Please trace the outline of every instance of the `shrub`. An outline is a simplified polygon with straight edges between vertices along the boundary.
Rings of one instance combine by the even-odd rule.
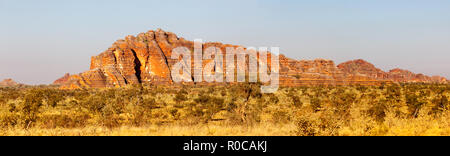
[[[432,102],[434,106],[432,108],[432,113],[436,115],[439,114],[440,114],[446,110],[448,110],[449,107],[448,102],[449,104],[447,97],[444,95],[440,95],[436,97],[432,100]]]
[[[321,107],[321,102],[319,97],[315,96],[316,97],[312,97],[310,100],[310,102],[312,110],[316,112],[321,110],[322,106]]]
[[[417,95],[413,94],[407,94],[406,97],[406,103],[408,106],[410,114],[413,117],[417,117],[419,113],[420,109],[423,106],[424,102],[423,104],[420,100],[419,102],[419,97]]]
[[[370,116],[371,116],[377,121],[381,123],[384,122],[386,116],[386,112],[387,108],[386,103],[385,101],[375,102],[367,111]]]
[[[44,98],[46,101],[47,105],[52,107],[56,107],[58,103],[64,99],[64,92],[59,90],[53,89],[46,89],[42,90]]]
[[[187,100],[187,97],[185,96],[187,93],[180,92],[177,94],[176,95],[174,99],[174,102],[175,100],[178,104],[179,103],[183,102]]]
[[[13,113],[17,113],[19,119],[15,120],[17,124],[22,123],[25,129],[26,128],[32,127],[34,122],[35,123],[38,118],[38,117],[40,110],[41,105],[42,107],[43,98],[43,94],[42,90],[38,89],[32,89],[28,91],[27,91],[24,96],[22,101],[15,103],[10,103],[9,106],[9,112]]]
[[[92,95],[88,97],[84,99],[83,98],[80,102],[80,105],[85,108],[94,113],[98,113],[102,111],[103,107],[105,107],[106,103],[108,99],[104,98],[106,97],[96,95]]]
[[[196,102],[196,107],[194,112],[194,116],[202,116],[205,121],[206,122],[212,120],[213,115],[224,109],[224,99],[220,98],[213,97],[206,95],[200,95],[198,98],[194,99],[195,104]]]

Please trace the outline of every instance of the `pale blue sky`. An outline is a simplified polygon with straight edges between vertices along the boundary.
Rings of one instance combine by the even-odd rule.
[[[26,84],[47,84],[66,73],[79,73],[89,69],[90,57],[98,54],[105,50],[116,40],[128,35],[133,35],[153,29],[161,28],[175,33],[190,40],[200,38],[206,41],[216,41],[247,46],[279,46],[284,54],[291,58],[302,59],[326,58],[334,60],[337,64],[349,60],[361,58],[367,60],[383,70],[387,70],[398,67],[408,69],[414,72],[432,75],[442,75],[450,78],[450,1],[446,0],[287,0],[280,1],[270,0],[193,0],[189,1],[175,0],[148,1],[130,0],[38,0],[0,0],[0,79],[11,78]]]

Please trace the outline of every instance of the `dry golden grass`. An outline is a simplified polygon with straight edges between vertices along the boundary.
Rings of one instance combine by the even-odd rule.
[[[193,126],[183,125],[154,125],[135,127],[125,126],[114,128],[109,128],[98,126],[93,126],[81,128],[54,128],[48,129],[35,127],[30,129],[16,128],[6,128],[0,129],[0,136],[297,136],[297,126],[294,124],[284,124],[280,125],[272,124],[261,124],[253,126],[246,126],[238,125],[234,126],[228,125],[202,124]],[[450,136],[450,118],[434,119],[421,118],[413,119],[388,119],[384,124],[373,124],[361,122],[354,122],[350,125],[338,129],[339,136]],[[371,126],[370,130],[364,129]]]
[[[360,86],[316,87],[283,88],[273,94],[260,94],[258,85],[250,85],[226,87],[182,87],[178,88],[158,87],[151,87],[147,88],[132,86],[120,89],[88,90],[63,91],[51,88],[34,88],[16,89],[0,88],[0,136],[450,136],[450,107],[449,103],[450,91],[450,85],[434,85],[416,84],[414,85],[395,85],[364,87]]]
[[[136,127],[129,127],[127,126],[109,129],[104,127],[95,127],[75,128],[71,129],[67,128],[56,128],[52,129],[32,128],[27,130],[14,128],[8,129],[2,129],[0,133],[1,136],[288,136],[292,135],[296,128],[296,126],[292,124],[288,125],[261,125],[249,127],[241,126],[210,125],[205,124],[206,125],[182,126],[178,125],[156,126],[156,125]]]

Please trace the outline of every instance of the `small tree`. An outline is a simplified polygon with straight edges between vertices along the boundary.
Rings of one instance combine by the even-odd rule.
[[[33,89],[29,91],[28,91],[25,96],[23,102],[20,107],[19,109],[21,114],[21,116],[23,116],[25,127],[25,128],[29,128],[32,124],[32,123],[36,121],[38,117],[39,110],[42,105],[43,98],[43,94],[42,90],[38,89]]]

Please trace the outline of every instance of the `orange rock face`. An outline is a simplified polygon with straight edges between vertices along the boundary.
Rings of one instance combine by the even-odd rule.
[[[21,84],[19,84],[13,80],[11,79],[6,79],[0,82],[0,87],[12,87],[20,85]]]
[[[346,76],[360,76],[367,77],[378,80],[384,80],[388,78],[388,74],[383,71],[382,70],[377,68],[372,64],[361,59],[357,59],[359,60],[350,61],[337,65],[339,66],[337,67],[345,73],[346,73]]]
[[[53,82],[54,85],[63,85],[63,84],[67,83],[67,82],[70,78],[70,74],[68,73],[67,72],[64,76],[58,79]]]
[[[210,47],[218,47],[212,51],[216,54],[221,53],[224,61],[222,68],[213,60],[216,58],[203,59],[201,66],[195,66],[194,61],[194,42],[186,40],[175,35],[175,34],[158,29],[158,30],[139,34],[136,36],[127,36],[125,39],[116,41],[112,46],[102,53],[91,58],[91,63],[90,70],[80,74],[71,76],[66,75],[62,78],[54,82],[57,84],[63,84],[62,88],[67,89],[88,88],[121,87],[131,84],[146,84],[167,85],[174,84],[171,71],[175,64],[180,61],[180,58],[171,58],[174,49],[178,47],[185,47],[191,51],[191,71],[184,71],[191,73],[192,77],[187,77],[193,81],[197,80],[196,84],[212,84],[204,81],[199,81],[200,76],[194,71],[199,68],[209,69],[214,74],[219,68],[224,71],[224,81],[229,76],[226,72],[226,50],[228,47],[237,48],[241,46],[230,45],[219,43],[204,43],[200,45],[204,53]],[[299,61],[279,55],[280,69],[280,82],[281,86],[320,85],[344,85],[351,84],[374,85],[389,81],[402,82],[436,82],[443,83],[448,81],[445,78],[436,76],[430,77],[420,74],[415,74],[405,70],[396,69],[389,72],[385,72],[377,68],[373,65],[363,60],[350,61],[336,66],[333,61],[321,59],[313,60],[303,60]],[[245,63],[241,64],[235,60],[237,68],[238,67],[248,67],[251,56],[247,56]],[[265,64],[257,54],[256,58],[260,64]],[[245,73],[248,81],[248,76],[251,72],[246,68]],[[267,65],[271,66],[270,59],[271,55],[269,53]],[[209,64],[211,68],[205,68]]]
[[[416,74],[410,71],[401,69],[393,69],[388,72],[389,78],[390,79],[396,82],[422,82],[429,83],[427,82],[439,83],[447,83],[447,79],[439,76],[432,76],[432,77],[424,75],[425,74]]]
[[[423,74],[417,74],[407,70],[399,69],[393,69],[388,72],[385,72],[377,68],[372,64],[363,60],[359,59],[360,60],[349,61],[338,65],[338,68],[348,75],[345,75],[348,77],[358,75],[376,80],[384,80],[396,82],[413,82],[436,83],[447,83],[447,79],[439,76],[430,77]]]

